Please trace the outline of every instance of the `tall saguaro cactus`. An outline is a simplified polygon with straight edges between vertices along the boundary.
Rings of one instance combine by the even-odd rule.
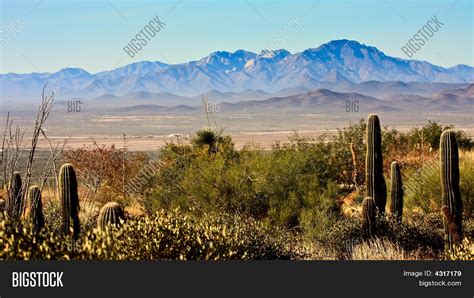
[[[77,183],[76,175],[73,166],[70,164],[65,164],[60,168],[59,181],[59,193],[62,210],[62,225],[64,234],[69,234],[72,227],[74,237],[78,237],[80,230],[80,224],[78,215],[79,211],[79,203]]]
[[[30,202],[31,207],[29,215],[32,223],[33,225],[33,230],[35,233],[39,233],[44,226],[45,223],[44,220],[42,204],[41,192],[38,186],[34,185],[32,186],[31,186],[28,193],[28,197]]]
[[[459,164],[458,147],[454,131],[447,130],[442,133],[440,141],[440,161],[441,165],[440,169],[442,189],[442,194],[443,204],[442,211],[444,215],[444,222],[446,237],[446,243],[448,248],[452,248],[454,244],[456,244],[460,242],[462,238],[462,203],[459,185]]]
[[[369,237],[373,236],[375,232],[376,216],[376,205],[374,199],[369,197],[367,197],[363,200],[362,205],[362,219],[363,229]]]
[[[13,219],[17,220],[20,219],[21,215],[22,201],[23,196],[22,189],[22,181],[21,176],[18,172],[14,172],[10,180],[8,191],[7,212]]]
[[[400,167],[397,161],[393,161],[391,165],[391,199],[390,210],[392,214],[396,216],[400,223],[402,219],[403,209],[403,197],[404,193],[403,188]]]
[[[366,196],[373,198],[380,213],[385,213],[386,199],[387,195],[385,182],[383,174],[383,163],[381,141],[381,131],[379,119],[377,115],[369,115],[367,123],[366,140],[367,153],[366,154]]]

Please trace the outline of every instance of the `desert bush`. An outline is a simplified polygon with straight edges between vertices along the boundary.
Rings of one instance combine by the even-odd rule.
[[[127,221],[121,228],[109,225],[105,231],[94,229],[88,231],[76,240],[62,236],[46,228],[36,237],[28,225],[21,228],[7,220],[1,221],[0,240],[0,259],[21,259],[25,260],[36,259],[74,259],[135,260],[207,260],[230,259],[291,259],[304,258],[295,245],[293,236],[281,229],[267,227],[261,223],[250,218],[223,214],[208,214],[204,217],[199,218],[177,210],[169,212],[159,211],[155,215]]]
[[[343,129],[334,137],[323,136],[317,139],[303,138],[295,134],[285,143],[276,143],[269,152],[248,146],[238,151],[234,149],[231,139],[220,132],[208,130],[198,132],[191,145],[179,144],[169,144],[160,151],[161,160],[164,165],[145,187],[143,204],[151,215],[156,209],[188,208],[192,207],[201,212],[220,210],[231,213],[235,212],[248,215],[272,225],[299,229],[314,235],[318,234],[318,229],[325,229],[340,213],[339,207],[341,198],[355,190],[359,192],[363,191],[365,176],[365,147],[364,142],[366,123],[362,120]],[[423,159],[414,155],[406,156],[418,146],[418,136],[422,135],[426,144],[428,139],[435,138],[439,124],[431,122],[423,128],[409,132],[401,132],[385,128],[383,134],[383,153],[386,157],[384,168],[387,175],[393,157],[399,158],[406,187],[415,191],[407,192],[405,209],[422,210],[426,212],[438,211],[440,187],[435,154],[421,146],[427,156]],[[426,174],[416,167],[428,165],[431,160],[433,165]],[[466,193],[473,187],[466,185]],[[465,178],[464,183],[469,184],[469,180]]]
[[[446,252],[446,256],[445,254],[447,260],[470,260],[470,261],[474,260],[474,249],[472,244],[468,237],[467,237],[463,239],[463,240],[460,244],[456,245],[454,245],[452,249]]]
[[[318,243],[318,246],[322,247],[333,255],[337,259],[347,259],[351,256],[352,249],[355,245],[367,239],[365,233],[362,228],[362,223],[360,219],[355,217],[348,217],[346,218],[342,218],[334,223],[327,231],[316,236],[314,241]]]
[[[402,172],[404,184],[404,198],[405,208],[409,214],[412,211],[437,212],[441,207],[441,193],[440,170],[440,162],[436,159],[429,159],[418,168],[414,169],[406,169]]]
[[[430,213],[428,214],[420,212],[412,214],[410,221],[401,224],[398,222],[396,217],[390,216],[384,217],[380,216],[377,220],[377,237],[385,239],[395,243],[408,252],[419,251],[421,255],[432,256],[441,253],[444,249],[444,232],[442,222],[442,218],[439,213]]]
[[[50,200],[46,201],[43,205],[43,213],[45,222],[45,226],[52,232],[57,234],[61,234],[62,232],[62,223],[60,219],[61,209],[61,207],[58,199],[55,200]]]
[[[204,148],[210,153],[215,153],[224,150],[228,151],[232,151],[234,146],[230,137],[231,136],[224,135],[222,131],[217,131],[210,129],[204,129],[197,132],[195,137],[191,139],[192,146],[199,148]]]
[[[382,145],[384,160],[384,169],[387,174],[389,172],[391,162],[395,160],[399,161],[405,168],[419,168],[422,163],[427,159],[434,158],[438,148],[441,134],[443,130],[450,129],[454,129],[454,125],[449,125],[443,126],[436,122],[430,121],[422,127],[413,128],[412,130],[405,132],[385,126],[382,131]],[[338,135],[331,139],[333,153],[341,163],[336,164],[340,168],[340,172],[335,180],[342,184],[346,185],[353,184],[355,178],[359,187],[363,187],[365,178],[364,169],[366,151],[365,144],[366,120],[362,119],[357,122],[353,123],[342,129],[338,130]],[[463,150],[471,150],[474,145],[474,143],[465,132],[459,130],[456,132],[459,148]],[[351,153],[354,153],[354,159]],[[427,158],[419,158],[423,156]]]
[[[440,138],[443,131],[448,130],[452,130],[455,128],[454,125],[446,125],[444,126],[435,121],[428,121],[428,123],[420,128],[413,128],[408,135],[409,141],[411,144],[421,146],[421,144],[425,144],[429,146],[432,150],[438,150],[440,142]],[[465,150],[471,150],[474,144],[474,143],[471,139],[465,132],[459,130],[455,132],[457,141],[460,149]]]
[[[356,123],[352,123],[343,129],[338,130],[338,134],[331,140],[332,142],[334,153],[338,162],[337,166],[339,170],[338,179],[334,179],[343,185],[351,185],[362,192],[365,185],[365,156],[366,148],[365,144],[366,126],[366,119],[362,119]]]
[[[422,163],[420,167],[415,169],[411,168],[402,170],[404,184],[405,196],[405,209],[410,213],[411,211],[438,212],[442,206],[440,172],[440,164],[438,158],[431,158]],[[461,197],[463,201],[463,206],[464,216],[468,218],[472,217],[474,190],[474,165],[472,153],[460,154],[460,185]]]
[[[140,170],[148,160],[147,154],[140,152],[128,152],[123,149],[119,149],[114,145],[108,146],[104,145],[100,146],[95,143],[95,147],[87,147],[67,150],[63,154],[63,159],[68,163],[73,165],[77,173],[81,185],[87,189],[87,193],[95,199],[100,205],[109,201],[118,201],[124,205],[128,204],[127,196],[124,187],[130,179],[137,175]]]
[[[474,218],[472,217],[467,217],[469,218],[465,218],[465,220],[463,223],[463,227],[464,231],[463,232],[465,237],[467,237],[471,239],[474,239]]]
[[[413,172],[417,169],[420,169],[427,160],[436,159],[436,155],[442,131],[448,129],[454,129],[453,125],[442,125],[437,122],[430,121],[423,126],[411,129],[410,131],[405,132],[385,126],[382,131],[382,153],[384,157],[384,171],[387,175],[390,170],[391,161],[397,160],[402,166],[404,170]],[[330,147],[331,152],[331,156],[336,157],[333,165],[338,167],[339,171],[333,178],[338,184],[345,185],[354,185],[354,181],[357,188],[363,188],[365,181],[365,156],[366,152],[365,143],[366,123],[366,119],[362,119],[357,122],[353,123],[342,129],[338,130],[338,134],[332,138],[325,138],[331,142],[326,146]],[[464,131],[458,130],[455,132],[460,150],[471,150],[474,144],[471,138]]]
[[[408,222],[399,223],[396,217],[389,216],[383,217],[378,215],[375,231],[375,237],[391,243],[408,254],[414,254],[418,257],[423,258],[434,258],[441,255],[444,250],[443,225],[441,216],[437,213],[428,214],[418,213],[412,216],[412,221]],[[333,252],[338,259],[350,259],[354,248],[358,245],[368,241],[370,239],[362,229],[362,224],[360,218],[344,218],[335,222],[332,227],[314,239],[322,246]]]
[[[465,152],[460,154],[460,184],[461,198],[463,202],[463,210],[465,218],[473,218],[474,200],[474,152],[469,153]]]
[[[60,204],[58,199],[53,199],[45,202],[43,208],[43,213],[45,221],[45,226],[47,226],[49,231],[58,234],[62,234],[62,225],[60,215],[62,213]],[[92,205],[81,205],[81,208],[79,212],[80,228],[80,234],[83,234],[92,229],[96,226],[99,210]]]
[[[62,241],[61,232],[54,232],[47,227],[43,228],[40,233],[35,233],[32,223],[17,224],[4,214],[4,218],[0,222],[0,260],[10,260],[14,259],[19,260],[44,259],[48,260],[53,259],[59,259],[59,257],[66,248],[62,247],[65,242]],[[61,231],[61,227],[59,227],[59,231]]]
[[[336,216],[339,212],[338,194],[339,190],[335,182],[330,179],[338,173],[338,166],[331,166],[337,161],[331,152],[331,148],[322,141],[315,143],[296,137],[286,144],[276,144],[270,152],[247,147],[237,152],[230,146],[220,146],[218,150],[209,151],[208,147],[168,144],[161,152],[163,166],[150,182],[144,203],[149,214],[160,208],[171,209],[176,207],[185,208],[194,208],[201,213],[219,210],[231,213],[239,213],[267,222],[268,224],[290,228],[308,229],[323,224],[328,217]]]

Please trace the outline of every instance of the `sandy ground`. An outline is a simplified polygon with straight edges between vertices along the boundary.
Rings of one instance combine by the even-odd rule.
[[[189,142],[190,138],[199,130],[210,126],[224,131],[224,134],[231,136],[237,148],[241,148],[246,144],[260,145],[263,149],[268,149],[276,142],[288,142],[288,137],[297,131],[299,135],[316,138],[324,134],[336,134],[338,130],[367,117],[367,113],[299,114],[228,114],[222,113],[216,116],[214,121],[207,122],[206,117],[200,114],[136,114],[84,113],[68,114],[57,111],[49,116],[44,129],[53,146],[70,136],[68,147],[77,148],[93,145],[92,136],[98,144],[123,146],[123,133],[127,136],[127,149],[135,151],[150,151],[157,150],[168,142]],[[452,124],[458,129],[464,130],[469,136],[474,137],[474,117],[470,114],[427,113],[423,114],[403,113],[380,113],[381,125],[404,131],[427,124],[429,120],[437,121],[443,125]],[[19,127],[28,129],[24,140],[27,148],[30,144],[29,139],[34,122],[34,115],[30,112],[17,112],[10,115]],[[50,149],[48,144],[41,136],[38,149]],[[172,136],[179,133],[180,137]]]
[[[235,134],[230,134],[235,144],[236,148],[240,149],[247,144],[257,145],[264,149],[270,149],[272,145],[278,142],[288,142],[289,137],[295,133],[287,131],[283,132],[245,133]],[[167,143],[172,143],[182,142],[187,143],[191,140],[189,136],[126,136],[126,146],[128,150],[137,151],[151,151],[156,150],[162,147]],[[122,136],[97,136],[93,139],[100,145],[110,145],[114,144],[118,147],[123,147],[124,141]],[[71,137],[68,142],[67,148],[79,148],[93,145],[93,140],[89,137]],[[301,136],[316,138],[323,133],[320,131],[306,131],[297,133]],[[57,143],[62,143],[66,137],[50,137],[49,140],[54,147]],[[44,139],[40,139],[38,145],[37,149],[49,149],[49,145]]]

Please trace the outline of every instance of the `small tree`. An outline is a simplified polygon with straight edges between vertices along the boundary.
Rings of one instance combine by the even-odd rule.
[[[108,201],[111,199],[116,200],[116,197],[124,197],[123,187],[126,180],[134,177],[148,160],[148,158],[145,153],[137,152],[127,152],[123,149],[119,149],[114,145],[107,146],[105,145],[98,145],[94,140],[94,145],[92,146],[69,150],[65,151],[63,156],[65,161],[73,165],[81,182],[92,195],[92,199],[100,198],[101,201]]]
[[[222,131],[217,131],[210,129],[204,129],[197,132],[195,137],[191,141],[194,147],[198,148],[202,148],[207,147],[209,153],[214,153],[218,152],[221,146],[224,146],[233,148],[232,140],[229,136],[223,135]]]

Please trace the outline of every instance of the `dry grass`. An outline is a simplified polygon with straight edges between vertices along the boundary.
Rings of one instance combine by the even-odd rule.
[[[396,244],[392,242],[383,239],[377,238],[375,239],[360,243],[353,247],[351,258],[353,260],[413,260],[420,259],[420,255],[417,253],[408,253]]]
[[[133,204],[125,207],[125,212],[128,213],[129,216],[133,217],[137,217],[145,215],[144,207],[137,203],[135,203]]]
[[[358,193],[357,191],[353,191],[344,197],[342,199],[341,209],[344,215],[347,216],[357,217],[360,216],[361,209],[359,204],[356,201],[357,195],[358,197]]]

